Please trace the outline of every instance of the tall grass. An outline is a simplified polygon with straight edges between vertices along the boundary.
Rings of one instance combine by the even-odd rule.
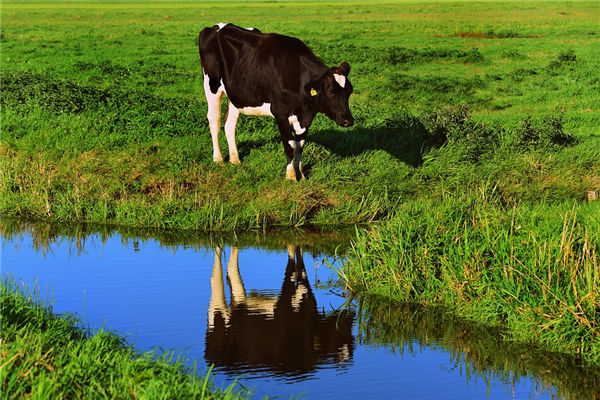
[[[210,370],[206,377],[200,377],[195,370],[187,370],[179,357],[175,358],[173,354],[156,355],[152,353],[139,354],[121,337],[109,331],[101,330],[93,334],[81,326],[81,322],[69,315],[55,315],[49,306],[40,299],[37,291],[21,287],[16,281],[4,278],[0,284],[2,328],[1,332],[0,369],[0,386],[4,399],[173,399],[177,398],[196,399],[233,399],[248,398],[250,393],[235,383],[221,390],[211,383]]]
[[[514,340],[536,343],[548,349],[577,355],[589,364],[600,364],[600,262],[599,255],[600,209],[598,205],[515,206],[504,210],[480,197],[479,201],[458,198],[436,203],[429,201],[401,206],[397,215],[390,221],[367,231],[360,231],[341,274],[349,287],[356,292],[378,294],[405,301],[442,305],[466,318],[486,324],[505,328],[507,337]]]

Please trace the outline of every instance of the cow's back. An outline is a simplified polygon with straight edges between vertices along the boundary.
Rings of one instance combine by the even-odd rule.
[[[302,41],[296,38],[273,33],[265,34],[255,29],[248,29],[229,24],[206,28],[199,33],[199,48],[203,71],[210,77],[210,85],[213,92],[223,82],[229,98],[238,106],[257,105],[267,102],[272,103],[274,95],[284,92],[299,93],[304,84],[323,75],[328,69]]]

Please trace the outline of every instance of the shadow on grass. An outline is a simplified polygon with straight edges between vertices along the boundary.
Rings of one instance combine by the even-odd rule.
[[[357,127],[350,130],[341,132],[333,129],[314,132],[310,140],[323,146],[333,153],[343,157],[354,157],[366,152],[383,150],[400,161],[417,168],[423,161],[423,155],[430,146],[442,145],[432,138],[427,132],[424,126],[415,118],[399,121],[387,121],[383,126],[371,128],[367,127]]]

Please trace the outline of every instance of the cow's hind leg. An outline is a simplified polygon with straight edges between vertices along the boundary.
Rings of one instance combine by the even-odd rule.
[[[218,136],[221,122],[221,100],[225,91],[221,81],[217,87],[214,81],[212,83],[210,77],[204,73],[204,89],[208,107],[207,118],[208,118],[210,130],[212,138],[213,148],[213,160],[216,162],[222,162],[223,158],[220,149]]]
[[[240,162],[238,152],[236,145],[235,136],[235,131],[239,116],[240,112],[233,104],[229,101],[226,120],[225,125],[225,132],[228,144],[229,152],[229,161],[234,164],[239,164]]]

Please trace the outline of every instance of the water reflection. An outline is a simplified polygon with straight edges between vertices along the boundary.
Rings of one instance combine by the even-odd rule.
[[[533,346],[504,340],[500,331],[466,321],[439,307],[406,303],[402,304],[384,299],[371,297],[365,297],[358,300],[358,342],[362,345],[383,346],[399,354],[414,354],[420,352],[422,348],[437,348],[450,354],[453,361],[453,368],[460,369],[468,381],[483,378],[488,382],[499,381],[504,382],[515,397],[515,383],[526,376],[531,379],[538,394],[545,392],[553,393],[551,397],[573,399],[600,399],[600,369],[583,366],[577,358],[562,354],[541,351]]]
[[[222,247],[216,247],[211,280],[211,293],[208,311],[208,327],[206,333],[205,360],[217,367],[235,374],[260,370],[267,371],[296,380],[305,378],[320,365],[347,366],[352,359],[353,349],[353,337],[352,333],[353,313],[348,311],[327,314],[318,311],[316,300],[308,280],[301,246],[288,245],[283,281],[279,294],[266,291],[246,291],[239,269],[239,249],[232,246],[227,268],[227,280],[232,296],[228,305],[226,301],[222,262]]]
[[[439,308],[396,303],[370,298],[354,299],[346,313],[338,311],[347,300],[331,292],[331,286],[313,277],[311,265],[320,265],[316,254],[332,255],[339,244],[347,243],[348,235],[282,231],[275,235],[260,233],[202,236],[195,232],[114,228],[98,225],[30,224],[3,218],[0,227],[2,235],[2,275],[11,274],[26,284],[52,289],[55,311],[77,313],[94,329],[105,326],[128,337],[139,351],[159,349],[180,351],[204,373],[206,365],[217,364],[214,379],[219,384],[229,383],[243,373],[241,383],[255,388],[256,398],[266,395],[286,397],[304,392],[309,399],[345,398],[480,399],[545,398],[600,399],[600,372],[596,369],[583,367],[576,358],[541,351],[533,347],[507,342],[499,331],[468,323]],[[319,278],[330,284],[336,275],[327,268],[315,270]]]

